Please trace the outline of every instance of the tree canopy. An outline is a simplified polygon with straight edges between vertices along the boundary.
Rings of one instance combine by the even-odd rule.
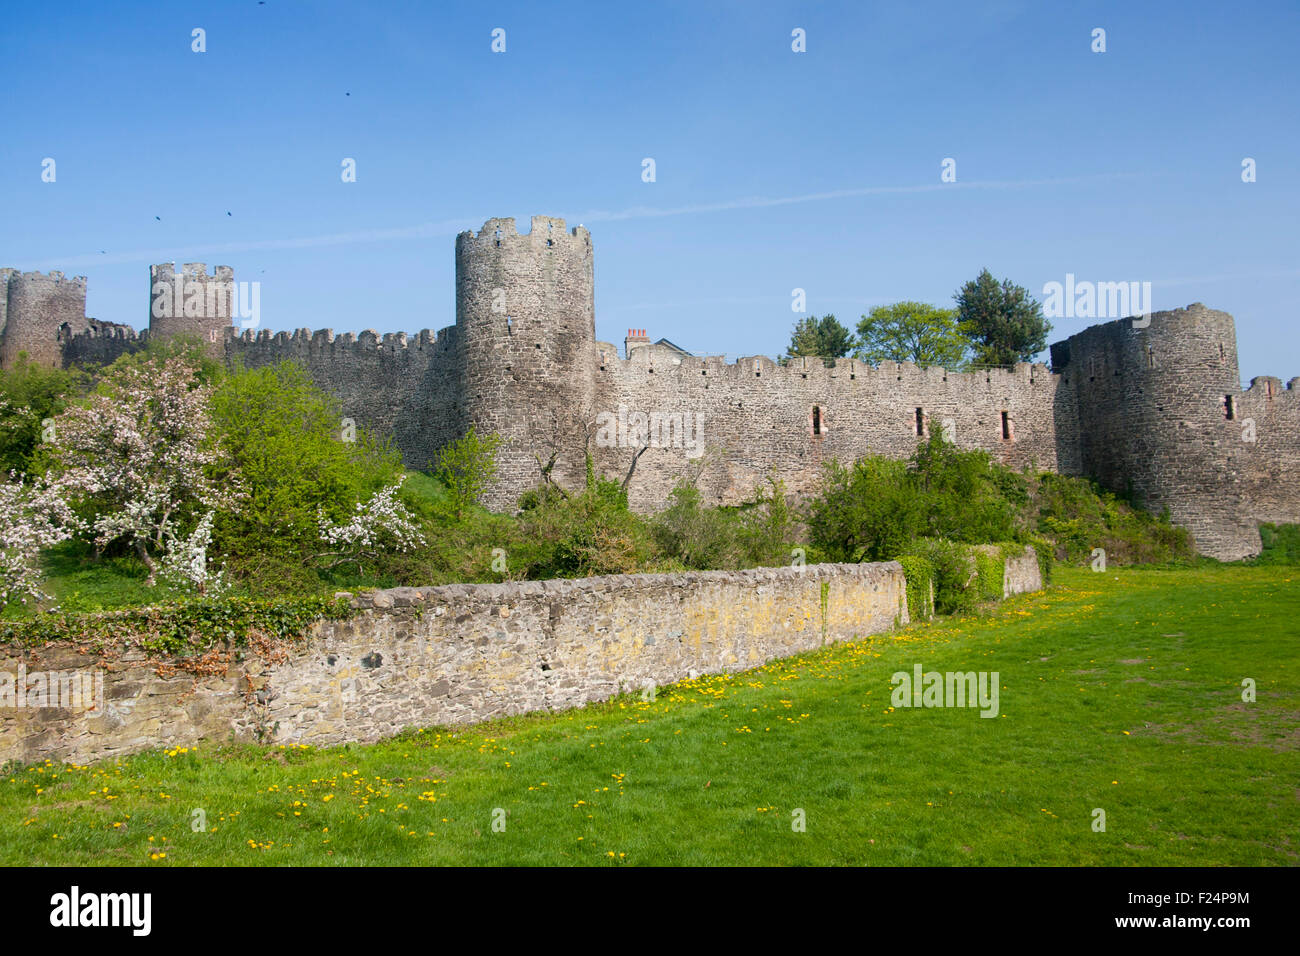
[[[966,283],[955,295],[960,329],[972,343],[976,364],[1009,367],[1020,361],[1030,361],[1046,348],[1051,325],[1042,314],[1041,304],[1034,300],[1025,289],[1005,279],[1000,282],[985,268],[976,279]]]

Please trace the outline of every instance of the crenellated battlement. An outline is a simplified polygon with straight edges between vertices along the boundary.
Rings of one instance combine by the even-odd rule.
[[[518,232],[515,218],[509,217],[488,219],[476,235],[471,229],[457,235],[457,246],[472,243],[487,247],[504,243],[524,242],[539,246],[558,245],[562,243],[577,243],[590,246],[590,233],[584,226],[578,226],[566,231],[566,222],[563,218],[538,215],[531,218],[530,232],[522,234]]]
[[[75,288],[79,289],[84,293],[88,279],[84,276],[67,277],[62,271],[52,271],[45,273],[37,271],[23,272],[12,269],[1,270],[7,274],[10,282],[20,283],[36,286],[49,285]]]
[[[233,268],[225,265],[215,266],[211,275],[207,273],[207,263],[185,263],[181,265],[180,272],[176,272],[176,263],[158,263],[150,267],[151,277],[156,281],[166,281],[171,280],[179,276],[183,279],[233,281]]]
[[[1051,381],[1052,370],[1043,363],[1018,363],[1013,369],[997,368],[952,371],[939,366],[919,366],[910,362],[884,362],[873,364],[852,358],[838,358],[830,367],[819,357],[790,357],[785,364],[763,355],[740,357],[730,362],[723,356],[687,356],[668,348],[651,345],[635,348],[628,357],[620,357],[612,344],[597,342],[596,347],[603,372],[711,376],[717,379],[745,381],[754,377],[782,378],[815,381],[857,381],[864,385],[896,382],[923,385],[941,383],[1021,386]]]
[[[368,351],[400,352],[410,350],[443,349],[450,347],[456,338],[457,330],[454,325],[436,331],[424,329],[412,334],[402,332],[381,334],[374,330],[364,330],[359,333],[346,332],[336,334],[333,329],[312,330],[305,327],[291,331],[279,331],[230,328],[227,332],[226,341],[229,347],[295,351],[343,350],[355,352]]]
[[[1300,380],[1258,376],[1241,388],[1233,317],[1202,304],[1094,325],[1051,345],[1051,362],[966,370],[843,359],[697,356],[631,328],[622,348],[595,339],[593,254],[590,233],[558,217],[534,216],[521,234],[514,218],[492,218],[455,238],[455,325],[412,332],[239,328],[236,300],[232,267],[166,263],[151,266],[149,332],[84,317],[86,278],[0,268],[0,364],[10,365],[22,350],[42,363],[105,363],[156,338],[196,335],[214,357],[252,368],[293,361],[338,402],[339,415],[392,440],[409,467],[426,469],[444,446],[471,428],[500,437],[496,477],[481,500],[498,511],[515,507],[522,493],[544,479],[575,489],[585,483],[587,454],[600,474],[623,480],[635,462],[628,502],[641,512],[661,509],[680,480],[692,480],[711,504],[739,504],[774,475],[794,494],[813,491],[830,460],[851,461],[869,453],[904,459],[936,432],[1009,467],[1086,475],[1192,530],[1203,553],[1230,560],[1259,551],[1258,520],[1300,522],[1300,495],[1293,478],[1300,465]],[[642,445],[637,420],[654,430],[655,441]]]
[[[1300,400],[1300,377],[1294,377],[1284,384],[1280,378],[1269,376],[1258,376],[1251,379],[1249,386],[1241,392],[1242,398],[1262,398],[1266,400],[1281,398],[1293,401]]]

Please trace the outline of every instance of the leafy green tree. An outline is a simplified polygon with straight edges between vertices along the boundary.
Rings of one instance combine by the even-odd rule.
[[[10,370],[0,370],[0,473],[7,476],[10,471],[33,474],[41,470],[42,465],[36,453],[45,439],[53,439],[50,427],[55,417],[62,412],[71,398],[84,394],[88,386],[87,375],[77,370],[57,369],[29,362],[25,353],[19,353],[18,359]]]
[[[846,562],[889,560],[904,552],[920,532],[923,520],[923,503],[908,478],[906,463],[881,456],[866,456],[847,467],[834,460],[825,465],[819,494],[808,503],[807,523],[812,544],[831,561]]]
[[[960,329],[970,339],[977,364],[1009,367],[1020,361],[1030,361],[1046,348],[1048,336],[1052,327],[1042,314],[1041,304],[1032,298],[1026,290],[1006,279],[999,283],[985,268],[976,279],[966,283],[955,295]]]
[[[977,449],[962,451],[935,430],[927,440],[920,442],[907,467],[916,496],[923,504],[921,535],[973,543],[992,543],[1013,540],[1018,536],[1016,504],[1028,503],[1024,478],[993,462],[987,452]]]
[[[218,386],[211,399],[211,417],[225,466],[237,475],[245,496],[236,510],[218,516],[216,536],[231,552],[246,555],[259,551],[288,551],[304,557],[318,550],[320,514],[338,523],[353,514],[357,504],[402,475],[401,458],[387,445],[374,440],[363,430],[345,424],[336,399],[317,388],[302,368],[290,361],[277,365],[231,372]]]
[[[964,365],[968,346],[967,340],[958,328],[955,311],[913,301],[903,301],[888,305],[875,307],[862,317],[857,329],[859,339],[858,357],[875,365],[882,361],[911,362],[921,366],[939,366],[956,371]]]
[[[792,332],[788,354],[782,359],[783,363],[792,357],[822,357],[828,366],[833,365],[833,359],[849,356],[854,346],[853,333],[838,321],[832,313],[820,318],[809,316],[797,321]]]
[[[451,508],[458,522],[496,476],[496,452],[501,442],[500,436],[493,433],[480,437],[472,425],[463,437],[445,446],[438,454],[435,475],[447,489]]]

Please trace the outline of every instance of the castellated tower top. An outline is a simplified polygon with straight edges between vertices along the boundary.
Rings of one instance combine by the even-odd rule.
[[[564,218],[537,215],[531,218],[531,232],[521,235],[517,230],[514,217],[488,219],[476,235],[469,229],[457,236],[458,248],[464,241],[499,245],[507,241],[523,241],[544,246],[554,247],[562,242],[572,243],[576,240],[590,247],[590,235],[587,229],[580,225],[567,232]]]
[[[87,328],[85,310],[87,282],[84,276],[68,277],[58,271],[43,273],[4,269],[0,288],[0,298],[6,301],[0,311],[0,366],[11,367],[20,353],[25,352],[32,362],[55,367],[61,364],[60,337],[79,333]]]
[[[149,327],[151,336],[164,337],[187,335],[199,338],[214,356],[222,353],[226,331],[232,324],[234,283],[233,270],[230,266],[216,266],[210,276],[205,263],[185,263],[177,270],[173,263],[161,263],[150,267],[150,308]]]

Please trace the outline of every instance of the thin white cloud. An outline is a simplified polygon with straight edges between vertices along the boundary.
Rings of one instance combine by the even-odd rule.
[[[301,237],[233,242],[176,248],[143,249],[110,253],[84,253],[72,256],[37,260],[20,268],[72,269],[84,266],[138,262],[199,261],[224,254],[433,238],[480,227],[483,219],[458,218],[408,226]],[[657,218],[763,208],[882,195],[917,194],[948,190],[953,191],[1019,189],[1104,182],[1136,177],[1134,173],[1107,173],[1099,175],[1023,180],[945,183],[851,188],[781,197],[754,196],[708,203],[669,207],[637,206],[622,210],[590,210],[577,216],[564,216],[573,224]]]

